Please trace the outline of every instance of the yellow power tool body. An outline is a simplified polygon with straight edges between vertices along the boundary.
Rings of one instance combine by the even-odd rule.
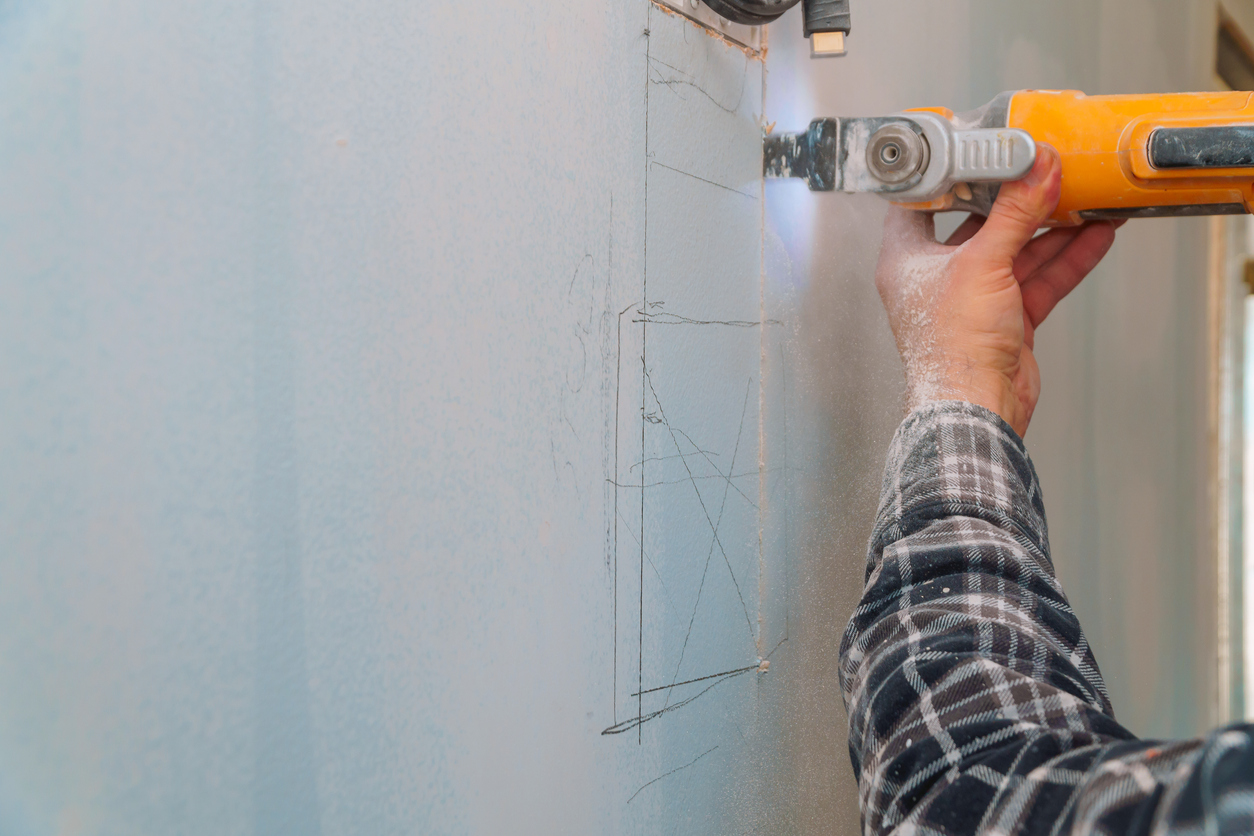
[[[802,177],[814,191],[874,192],[896,203],[928,211],[966,211],[988,214],[1001,183],[1023,177],[1032,167],[1038,142],[1054,146],[1062,159],[1062,195],[1050,225],[1073,225],[1092,220],[1234,214],[1254,212],[1254,92],[1228,92],[1149,95],[1086,96],[1079,91],[1028,91],[1005,92],[977,111],[957,115],[945,108],[924,108],[881,117],[817,119],[805,133],[766,136],[763,166],[767,177]]]

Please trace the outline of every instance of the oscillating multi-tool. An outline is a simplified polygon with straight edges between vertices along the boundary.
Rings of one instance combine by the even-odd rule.
[[[988,214],[1002,182],[1021,178],[1032,168],[1038,143],[1053,145],[1062,159],[1062,195],[1050,225],[1074,225],[1090,220],[1201,215],[1241,214],[1254,211],[1254,92],[1229,92],[1146,95],[1088,96],[1076,91],[1030,90],[1004,93],[977,111],[957,114],[946,108],[923,108],[881,117],[816,119],[805,133],[766,136],[763,165],[767,177],[800,177],[815,191],[874,192],[896,203],[927,211],[960,210]]]

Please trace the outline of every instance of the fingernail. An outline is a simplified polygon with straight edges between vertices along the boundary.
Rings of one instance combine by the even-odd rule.
[[[1054,166],[1059,160],[1058,154],[1052,146],[1045,144],[1039,144],[1036,160],[1032,169],[1024,179],[1027,186],[1032,187],[1039,186],[1048,180],[1052,174]]]

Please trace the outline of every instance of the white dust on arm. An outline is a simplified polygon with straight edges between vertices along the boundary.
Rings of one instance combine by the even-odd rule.
[[[938,353],[937,329],[941,326],[936,317],[937,296],[942,290],[951,257],[950,253],[916,253],[904,257],[896,266],[892,274],[894,315],[898,325],[898,342],[905,369],[906,383],[906,409],[907,413],[927,403],[945,398],[948,390],[946,383],[946,363]]]

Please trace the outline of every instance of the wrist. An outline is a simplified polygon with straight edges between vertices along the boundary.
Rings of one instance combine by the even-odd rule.
[[[983,407],[998,415],[1022,437],[1026,432],[1028,419],[1022,403],[1016,394],[1010,380],[995,371],[981,370],[966,367],[951,370],[945,375],[928,380],[908,380],[906,404],[906,411],[910,412],[928,403],[939,401],[963,401]]]

